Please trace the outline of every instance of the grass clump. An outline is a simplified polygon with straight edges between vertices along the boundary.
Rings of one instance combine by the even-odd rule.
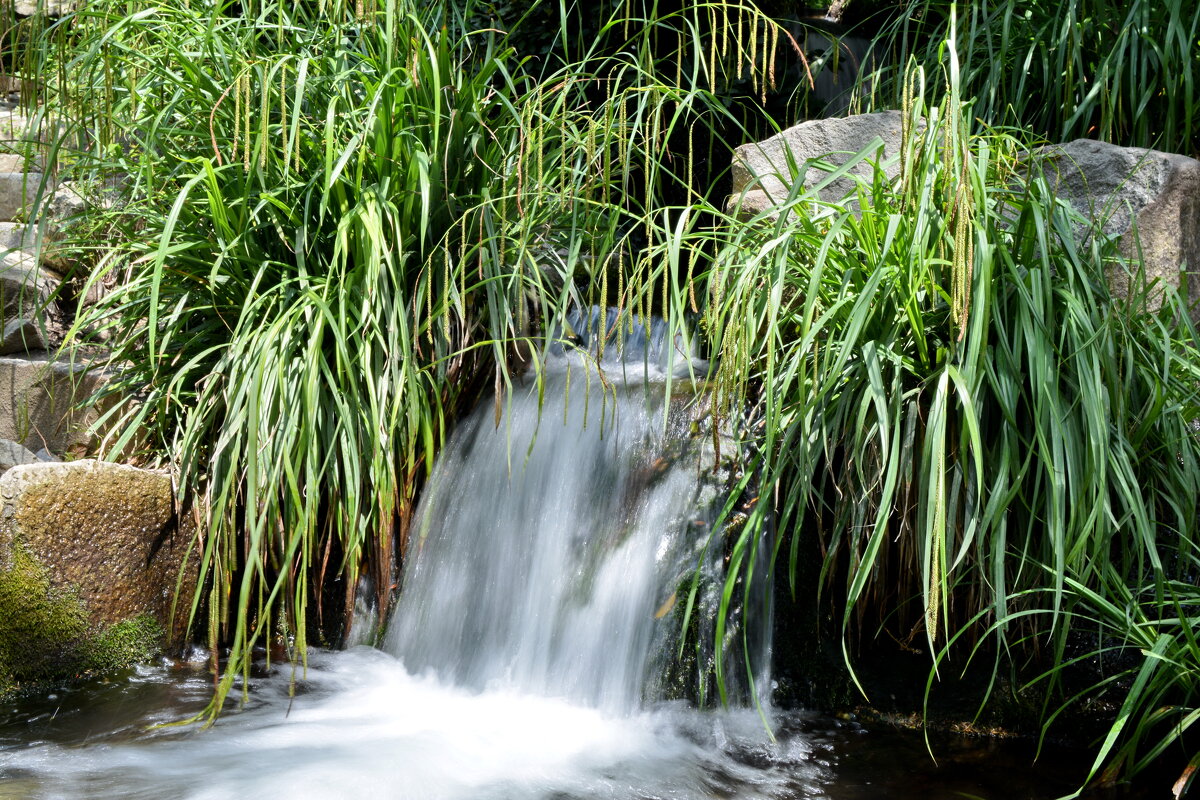
[[[536,359],[566,307],[608,302],[618,305],[623,323],[657,305],[680,323],[687,301],[680,258],[650,257],[666,231],[692,230],[697,220],[663,206],[664,194],[686,186],[684,153],[673,154],[700,110],[718,106],[703,90],[658,81],[642,57],[652,23],[605,22],[602,39],[568,67],[532,78],[498,31],[469,29],[470,8],[391,0],[378,6],[200,3],[179,7],[93,2],[69,19],[69,45],[51,51],[47,72],[70,77],[55,85],[55,108],[74,122],[73,178],[112,189],[118,199],[102,218],[107,238],[95,252],[90,285],[112,288],[78,323],[74,334],[108,342],[113,366],[110,455],[143,446],[178,468],[178,483],[204,522],[192,556],[202,588],[191,597],[191,614],[206,613],[212,652],[228,647],[212,710],[248,668],[253,645],[273,636],[300,662],[313,632],[348,620],[361,573],[373,576],[380,611],[387,610],[416,494],[461,404],[491,393],[499,416],[513,376]],[[77,242],[82,259],[95,243]]]
[[[909,72],[899,176],[890,181],[873,146],[851,160],[875,165],[843,202],[828,202],[797,186],[789,200],[748,227],[731,227],[707,276],[711,298],[704,324],[721,351],[717,406],[737,417],[746,406],[761,421],[763,496],[778,495],[778,526],[791,533],[779,569],[795,577],[805,537],[819,536],[825,557],[820,581],[841,611],[847,662],[857,632],[924,644],[937,675],[950,677],[954,643],[982,640],[997,660],[1019,665],[1040,652],[1060,666],[1076,615],[1104,613],[1096,598],[1115,599],[1118,585],[1140,597],[1168,598],[1167,587],[1184,576],[1166,554],[1193,541],[1200,447],[1192,427],[1200,384],[1200,355],[1188,312],[1172,292],[1162,310],[1148,311],[1145,291],[1114,298],[1104,278],[1106,268],[1136,271],[1102,235],[1082,236],[1093,224],[1057,198],[1026,137],[980,126],[959,94],[958,63],[950,54],[936,92],[926,87],[921,68]],[[733,559],[745,570],[769,570],[773,554],[756,553],[752,533],[769,515],[757,508]]]

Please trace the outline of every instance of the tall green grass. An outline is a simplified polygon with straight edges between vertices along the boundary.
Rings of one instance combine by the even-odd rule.
[[[973,114],[991,124],[1025,127],[1056,141],[1086,138],[1200,156],[1200,18],[1190,0],[1127,0],[1082,0],[1075,2],[993,0],[962,4],[941,0],[912,0],[894,9],[880,9],[880,17],[892,16],[875,37],[879,83],[865,100],[891,106],[899,100],[905,65],[910,56],[927,65],[937,63],[937,52],[952,30],[951,15],[959,16],[953,41],[962,61],[962,95],[975,101]]]
[[[1096,743],[1096,753],[1086,781],[1107,785],[1140,773],[1160,761],[1185,765],[1170,790],[1174,798],[1185,796],[1193,783],[1200,756],[1194,749],[1194,736],[1189,732],[1200,717],[1200,686],[1197,682],[1200,651],[1196,634],[1197,617],[1196,546],[1191,542],[1163,543],[1163,555],[1173,562],[1166,570],[1147,572],[1140,579],[1119,573],[1113,565],[1105,565],[1102,572],[1066,579],[1073,633],[1070,644],[1043,673],[1033,676],[1027,687],[1042,690],[1063,682],[1063,673],[1075,673],[1070,691],[1053,693],[1061,699],[1049,705],[1042,736],[1053,731],[1055,720],[1078,704],[1109,703],[1115,710],[1111,726]],[[1031,597],[1025,609],[1013,617],[1048,615],[1045,601]]]
[[[497,30],[469,30],[470,8],[391,0],[380,6],[196,3],[179,7],[92,2],[67,21],[69,40],[48,53],[54,108],[72,122],[71,178],[117,200],[96,211],[76,254],[95,263],[88,283],[110,289],[76,324],[76,339],[111,345],[110,456],[142,450],[177,468],[179,485],[202,524],[191,558],[200,565],[198,591],[183,590],[184,612],[205,623],[214,658],[225,648],[213,710],[248,670],[254,646],[272,640],[299,662],[312,633],[348,624],[360,573],[373,576],[379,613],[387,611],[416,493],[461,405],[490,395],[500,416],[513,376],[537,358],[566,307],[608,302],[621,308],[625,321],[656,308],[681,324],[690,298],[681,255],[661,256],[664,236],[700,224],[661,198],[689,190],[693,128],[721,108],[702,87],[712,81],[712,42],[687,51],[691,72],[683,82],[660,81],[647,59],[658,32],[678,49],[697,12],[660,19],[614,17],[579,61],[534,80]]]
[[[727,224],[710,272],[706,329],[721,353],[716,406],[732,419],[748,408],[760,449],[761,497],[774,497],[778,528],[790,533],[775,569],[796,579],[806,537],[821,537],[823,586],[841,610],[847,663],[856,637],[887,632],[897,641],[922,643],[942,677],[971,652],[948,644],[982,640],[997,659],[1047,651],[1060,666],[1077,619],[1110,613],[1123,592],[1163,604],[1187,574],[1167,554],[1191,547],[1200,477],[1200,445],[1192,425],[1200,398],[1200,354],[1187,310],[1172,292],[1163,310],[1149,311],[1145,287],[1128,298],[1114,297],[1104,278],[1105,268],[1131,269],[1085,218],[1058,198],[1024,135],[981,127],[958,91],[957,61],[950,50],[936,87],[925,85],[923,69],[910,70],[898,178],[890,179],[872,146],[829,174],[844,177],[855,162],[875,165],[844,201],[830,202],[798,186],[787,201],[747,225]],[[776,557],[754,552],[753,523],[733,547],[735,562],[754,570],[770,569]],[[1174,686],[1162,670],[1161,693],[1129,696],[1144,716],[1161,695],[1191,683],[1186,671]],[[763,524],[773,509],[764,502],[752,512],[751,522]],[[1140,647],[1141,633],[1120,646]]]

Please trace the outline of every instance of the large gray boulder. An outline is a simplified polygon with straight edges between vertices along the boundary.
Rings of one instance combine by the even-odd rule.
[[[863,161],[850,168],[850,174],[866,177],[871,175],[874,168],[870,162],[878,159],[889,179],[899,175],[902,117],[900,111],[888,111],[837,119],[815,120],[799,124],[761,142],[743,145],[735,149],[732,166],[732,192],[727,209],[748,220],[788,198],[792,186],[799,182],[806,190],[820,183],[830,173],[810,163],[818,159],[836,166],[844,165],[854,155],[871,146],[878,154],[877,158]],[[855,188],[855,180],[850,177],[839,177],[816,192],[823,201],[840,201]]]
[[[1197,303],[1200,299],[1200,161],[1187,157],[1148,149],[1123,147],[1090,140],[1077,140],[1067,143],[1042,149],[1047,177],[1054,183],[1057,194],[1099,225],[1105,234],[1119,237],[1120,254],[1136,263],[1140,254],[1147,281],[1180,288],[1182,275],[1187,274],[1187,300],[1197,318]],[[1125,269],[1111,269],[1107,277],[1115,293],[1128,297],[1131,277]],[[1148,299],[1153,308],[1161,303],[1161,294],[1152,291]]]
[[[1043,148],[1039,155],[1059,197],[1069,202],[1107,234],[1119,238],[1119,252],[1133,263],[1143,265],[1147,282],[1179,289],[1187,273],[1187,299],[1194,319],[1200,320],[1200,160],[1147,149],[1120,147],[1088,139]],[[734,153],[732,168],[733,191],[727,209],[745,219],[757,217],[787,199],[796,183],[809,190],[827,179],[829,171],[813,165],[818,160],[840,167],[859,151],[877,149],[879,165],[890,179],[898,176],[902,114],[892,111],[801,123],[762,142],[740,146]],[[840,177],[817,189],[817,196],[826,201],[840,201],[855,188],[852,177]],[[1131,291],[1129,270],[1113,267],[1107,277],[1116,295],[1128,297]],[[875,166],[869,158],[849,168],[851,175],[869,176]],[[1152,309],[1161,304],[1161,290],[1152,290],[1147,298]]]
[[[111,669],[153,656],[165,644],[182,639],[187,612],[171,615],[175,591],[193,531],[176,516],[170,475],[96,461],[18,465],[0,477],[0,693],[23,682],[70,677],[83,671]],[[194,566],[184,579],[195,578]]]

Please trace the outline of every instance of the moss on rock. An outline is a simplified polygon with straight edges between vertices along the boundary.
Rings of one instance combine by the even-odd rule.
[[[0,697],[20,687],[73,678],[88,674],[115,670],[152,659],[161,652],[166,638],[163,626],[150,614],[141,614],[115,624],[97,628],[88,624],[86,610],[77,590],[55,588],[45,569],[18,544],[12,550],[11,562],[0,573]]]
[[[165,639],[165,629],[151,614],[142,614],[110,626],[88,641],[82,652],[82,666],[89,672],[105,672],[120,669],[132,664],[151,660],[161,653]]]
[[[172,625],[172,601],[191,530],[180,530],[174,510],[169,475],[99,462],[16,466],[0,479],[0,694],[17,687],[125,667],[155,657],[167,644],[183,640],[183,624]]]
[[[54,590],[44,568],[19,545],[13,545],[10,561],[0,573],[0,692],[14,688],[22,682],[49,680],[74,671],[80,646],[87,633],[86,614],[76,594],[69,590]]]

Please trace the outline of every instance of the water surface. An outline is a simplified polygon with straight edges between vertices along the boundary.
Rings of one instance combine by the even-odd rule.
[[[804,712],[773,712],[774,742],[754,712],[703,712],[672,702],[631,715],[614,715],[562,699],[502,690],[470,691],[409,673],[395,657],[364,647],[341,653],[313,652],[307,677],[290,698],[287,666],[255,679],[250,702],[242,711],[231,710],[212,728],[148,727],[187,718],[206,704],[212,683],[200,663],[157,666],[0,706],[0,799],[9,800],[276,798],[375,798],[379,800],[714,800],[718,798],[844,800],[1051,800],[1072,790],[1086,768],[1086,753],[1051,749],[1035,767],[1030,743],[956,737],[935,739],[936,765],[918,734],[875,729]],[[1166,797],[1164,791],[1095,793],[1094,798]]]
[[[458,426],[427,482],[408,548],[401,597],[380,650],[360,646],[344,652],[313,652],[303,676],[279,667],[254,679],[245,708],[229,710],[210,730],[176,726],[205,707],[213,684],[201,664],[164,664],[80,689],[60,690],[0,709],[0,798],[169,798],[173,800],[368,798],[375,800],[644,800],[935,798],[1049,799],[1071,790],[1082,773],[1033,772],[1000,749],[950,747],[936,768],[917,739],[881,736],[852,724],[770,709],[768,586],[751,582],[738,601],[757,608],[759,627],[729,638],[725,664],[739,709],[700,710],[676,699],[682,686],[710,683],[715,657],[707,629],[724,579],[724,540],[714,515],[734,467],[718,461],[701,407],[666,397],[665,378],[703,369],[661,323],[622,331],[603,353],[597,344],[619,328],[615,315],[596,312],[570,325],[580,348],[551,347],[542,382],[526,379],[497,413],[489,401]],[[696,575],[697,656],[679,666],[680,609]]]

